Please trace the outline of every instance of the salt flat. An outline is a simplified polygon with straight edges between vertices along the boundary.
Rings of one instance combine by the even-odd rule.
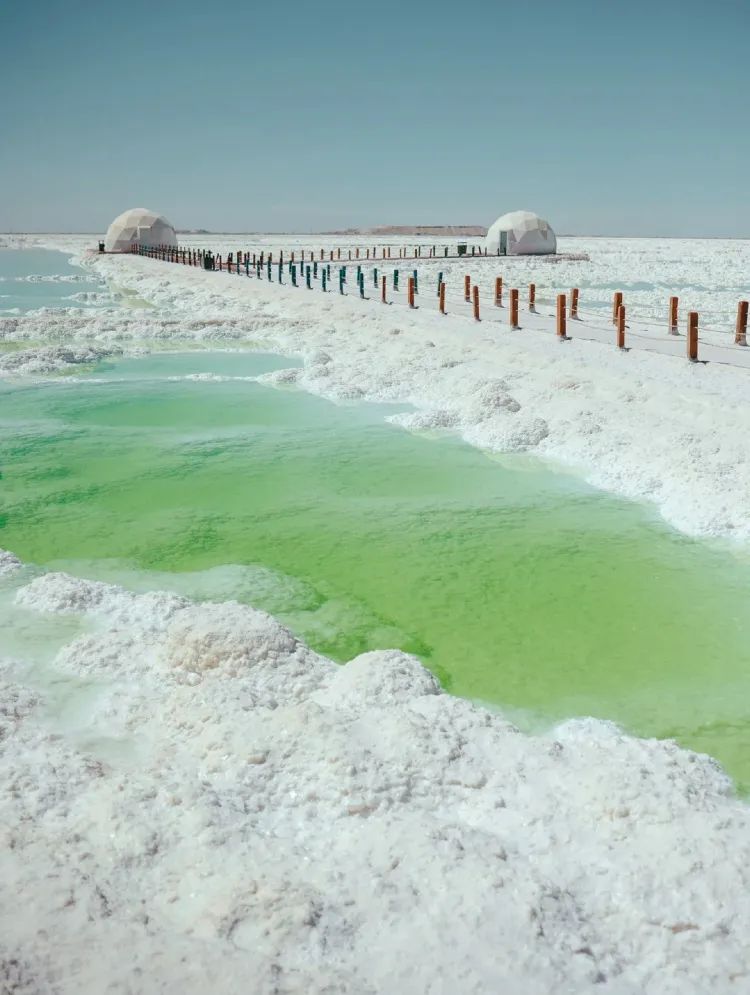
[[[4,976],[18,991],[128,991],[133,981],[153,992],[235,991],[243,985],[259,992],[526,992],[705,993],[749,990],[748,811],[714,761],[664,742],[633,739],[605,722],[579,718],[538,736],[522,735],[502,716],[445,694],[414,657],[385,649],[336,668],[264,613],[232,603],[198,605],[176,595],[142,594],[40,570],[7,554],[0,561],[5,596],[31,625],[77,623],[77,635],[61,627],[60,648],[50,663],[58,680],[87,688],[86,737],[52,734],[43,721],[45,702],[23,679],[23,661],[5,658],[2,867]],[[742,427],[748,372],[587,341],[554,342],[540,316],[525,316],[521,332],[436,313],[433,299],[416,311],[134,258],[96,257],[85,262],[113,285],[130,289],[148,307],[3,318],[2,337],[21,347],[3,357],[5,375],[45,375],[101,355],[187,341],[262,348],[300,357],[303,365],[266,376],[343,402],[363,398],[413,404],[415,411],[395,417],[406,429],[444,428],[495,452],[526,450],[579,472],[598,487],[652,503],[670,524],[690,534],[732,540],[741,556],[750,533],[743,504],[748,485],[748,441]],[[123,745],[119,754],[99,748],[113,738]]]

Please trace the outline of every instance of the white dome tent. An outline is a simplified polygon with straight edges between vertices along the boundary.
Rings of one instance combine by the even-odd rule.
[[[504,215],[497,219],[487,232],[486,241],[486,250],[488,254],[517,255],[551,254],[556,252],[556,236],[548,223],[531,212],[525,211],[515,211]]]
[[[134,245],[149,246],[177,246],[177,237],[174,229],[168,220],[152,211],[142,208],[127,210],[110,224],[105,237],[105,252],[129,252]]]

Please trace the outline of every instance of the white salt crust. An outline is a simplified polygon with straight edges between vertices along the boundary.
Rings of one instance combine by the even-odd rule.
[[[652,502],[671,525],[690,535],[718,536],[744,542],[750,537],[750,520],[745,505],[750,483],[750,437],[743,429],[750,370],[688,363],[685,359],[634,350],[625,355],[608,345],[576,339],[561,345],[549,334],[550,318],[523,314],[523,332],[511,333],[505,325],[475,324],[460,316],[438,316],[432,287],[423,287],[419,311],[274,284],[134,257],[93,255],[80,260],[115,287],[124,287],[150,307],[43,310],[0,320],[0,340],[31,343],[28,349],[0,354],[0,376],[41,375],[108,355],[159,348],[161,344],[271,350],[303,358],[303,367],[260,377],[269,384],[293,385],[340,402],[362,399],[411,404],[417,411],[391,419],[413,430],[450,429],[475,446],[498,452],[524,451],[577,469],[593,486],[634,499]],[[714,269],[732,281],[748,247],[701,243]],[[44,237],[45,244],[79,251],[92,240],[73,236]],[[459,271],[489,264],[480,261],[443,264],[455,285]],[[669,278],[683,277],[699,264],[686,249],[686,261]],[[216,249],[235,244],[224,236],[212,241]],[[632,271],[634,263],[625,249],[621,251]],[[730,355],[744,357],[748,353],[738,348]]]
[[[612,992],[621,995],[699,995],[750,990],[750,810],[733,797],[730,782],[714,761],[665,742],[632,739],[607,722],[569,720],[545,735],[524,736],[500,715],[444,693],[416,659],[398,651],[369,652],[340,667],[312,652],[269,615],[235,603],[197,604],[172,594],[133,595],[117,587],[52,573],[37,576],[16,591],[17,609],[43,616],[75,613],[88,629],[58,652],[50,681],[83,682],[87,708],[63,730],[51,724],[43,696],[20,684],[18,665],[7,663],[0,703],[0,978],[8,992],[108,993],[367,993]]]

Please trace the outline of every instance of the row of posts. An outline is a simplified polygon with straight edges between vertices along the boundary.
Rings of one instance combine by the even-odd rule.
[[[229,252],[225,262],[209,250],[194,250],[169,246],[133,246],[134,253],[152,258],[221,271],[226,264],[226,271],[249,276],[251,267],[259,279],[265,269],[268,280],[272,279],[273,253]],[[556,295],[556,335],[562,342],[571,339],[567,332],[567,319],[578,320],[579,288],[573,288],[570,293],[570,308],[565,294]],[[613,293],[612,322],[616,329],[616,344],[619,349],[625,350],[626,309],[621,291]],[[744,300],[738,304],[735,332],[735,345],[747,346],[749,302]],[[687,358],[694,362],[698,360],[698,312],[691,311],[688,315],[687,330]],[[473,318],[480,321],[479,287],[471,284],[471,276],[464,276],[464,300],[472,305]],[[311,278],[318,279],[319,264],[311,251],[306,266],[304,249],[300,261],[300,275],[304,275],[307,288],[312,289]],[[514,329],[518,328],[519,290],[513,287],[510,291],[509,325]],[[668,329],[670,334],[678,334],[678,297],[672,296],[669,303]],[[418,292],[418,272],[415,268],[407,283],[407,301],[410,308],[415,308],[415,296]],[[437,293],[440,313],[445,314],[446,285],[441,271],[438,275]],[[378,281],[378,271],[376,267],[373,271],[373,285],[380,288],[382,302],[387,304],[387,283],[385,274]],[[495,281],[494,305],[503,307],[503,277],[497,277]],[[295,253],[291,252],[287,263],[292,285],[297,286],[297,269]],[[331,265],[320,265],[322,289],[326,292],[331,279]],[[536,311],[536,284],[528,286],[528,311]],[[357,265],[357,281],[360,297],[365,298],[364,271]],[[338,275],[339,293],[344,294],[347,266],[340,266]],[[282,282],[285,255],[282,250],[277,257],[278,282]],[[399,291],[399,270],[393,270],[393,290]],[[383,258],[390,259],[390,249],[386,247]],[[320,249],[322,262],[325,250]],[[335,253],[330,249],[330,261]]]

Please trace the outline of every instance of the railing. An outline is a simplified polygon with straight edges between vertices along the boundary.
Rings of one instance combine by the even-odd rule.
[[[207,250],[173,246],[134,246],[132,251],[141,256],[200,268],[272,281],[275,272],[279,284],[283,284],[285,271],[293,287],[299,286],[298,275],[308,290],[314,288],[314,281],[324,293],[331,291],[332,265],[339,263],[346,252],[346,263],[338,266],[338,292],[343,296],[346,292],[348,267],[354,251],[357,268],[356,283],[359,297],[365,300],[365,264],[396,260],[473,258],[467,253],[460,256],[435,255],[436,246],[428,247],[429,253],[420,256],[420,246],[414,247],[415,255],[405,256],[406,247],[400,247],[398,256],[392,256],[389,246],[370,249],[360,256],[360,249],[321,249],[319,260],[312,250],[300,250],[297,259],[295,251],[278,253],[239,251],[222,256]],[[483,304],[497,310],[503,308],[504,283],[502,277],[496,277],[492,294],[483,293],[468,273],[464,276],[463,296],[449,294],[441,271],[437,274],[436,295],[439,313],[446,314],[448,305],[470,305],[472,318],[479,323]],[[569,293],[558,293],[552,298],[538,296],[536,284],[528,284],[527,312],[539,315],[537,304],[554,307],[555,333],[560,341],[571,341],[569,322],[581,321],[584,317],[602,322],[602,315],[581,315],[579,288],[572,288]],[[611,317],[615,346],[626,351],[626,332],[637,340],[660,341],[648,325],[636,332],[625,320],[639,317],[639,308],[626,307],[623,292],[613,293]],[[711,348],[728,349],[747,346],[748,301],[742,300],[738,304],[732,345],[711,343]],[[690,310],[686,324],[686,357],[694,363],[698,360],[699,314]],[[679,322],[679,299],[673,295],[669,300],[664,326],[667,334],[677,335]],[[509,289],[508,324],[512,330],[519,327],[519,288]],[[415,298],[419,293],[419,272],[415,267],[407,280],[405,305],[412,310],[416,307]],[[387,277],[374,266],[370,270],[382,304],[389,304]],[[399,295],[399,269],[393,269],[391,287],[393,295]],[[474,257],[493,258],[480,250]],[[654,324],[651,314],[645,319]],[[713,327],[711,331],[729,332]]]

